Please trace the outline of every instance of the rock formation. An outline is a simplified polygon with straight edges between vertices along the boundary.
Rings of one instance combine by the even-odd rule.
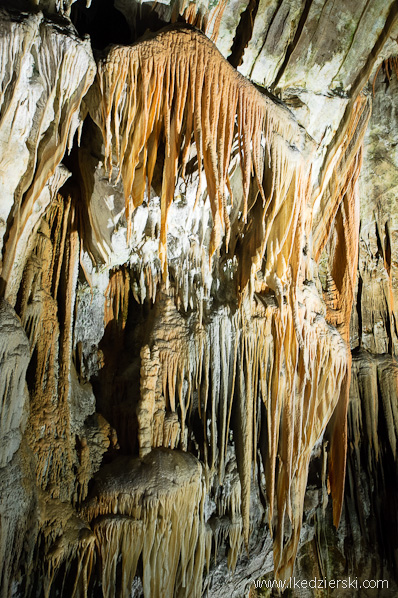
[[[398,352],[395,196],[398,188],[398,6],[396,1],[335,2],[246,0],[141,2],[137,0],[39,1],[35,3],[3,2],[0,14],[0,409],[0,595],[7,597],[182,597],[255,595],[254,581],[268,574],[281,583],[291,577],[389,579],[378,595],[395,595],[398,564],[397,516]]]

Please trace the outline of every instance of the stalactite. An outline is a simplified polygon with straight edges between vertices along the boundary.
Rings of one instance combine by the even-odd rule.
[[[210,522],[211,536],[213,540],[212,549],[215,563],[217,563],[217,558],[219,547],[224,543],[228,543],[229,547],[227,557],[227,564],[229,569],[234,573],[238,557],[241,551],[243,541],[242,532],[242,521],[240,517],[236,518],[232,520],[227,517],[222,517]]]
[[[111,322],[115,322],[123,329],[126,323],[128,312],[128,302],[130,286],[130,279],[128,270],[122,267],[111,273],[109,283],[105,293],[106,302],[105,302],[104,323],[105,327]]]
[[[350,440],[347,463],[347,486],[345,494],[345,505],[346,511],[359,527],[361,538],[368,545],[372,544],[379,545],[384,558],[394,564],[396,548],[396,538],[389,533],[389,529],[395,529],[397,524],[397,508],[396,475],[397,467],[396,450],[398,433],[397,384],[398,365],[395,358],[387,354],[373,354],[363,349],[356,349],[353,353],[350,398],[348,409],[348,431]],[[356,559],[361,559],[363,549],[362,542],[354,552]]]
[[[335,222],[330,241],[332,248],[330,252],[331,260],[331,277],[335,287],[334,293],[327,297],[327,318],[340,332],[347,344],[349,343],[349,325],[355,289],[356,274],[358,259],[359,229],[359,202],[357,182],[362,161],[362,148],[360,148],[349,173],[344,195],[336,216]],[[347,436],[347,409],[349,397],[351,371],[351,356],[349,356],[347,371],[339,401],[331,421],[331,453],[329,465],[329,478],[332,491],[334,518],[334,522],[337,527],[340,518],[343,500],[344,478],[341,473],[345,471]]]
[[[227,531],[231,550],[228,560],[234,568],[242,540],[249,546],[252,473],[257,457],[258,397],[265,404],[266,420],[260,433],[266,436],[264,459],[269,525],[274,537],[275,576],[282,578],[291,576],[300,534],[304,495],[311,451],[322,434],[336,406],[341,388],[348,388],[347,349],[340,336],[326,322],[327,317],[345,336],[352,302],[355,234],[357,227],[352,201],[361,162],[360,146],[369,114],[368,104],[361,98],[356,101],[343,145],[319,192],[318,203],[327,200],[328,210],[315,225],[314,248],[316,257],[324,247],[331,222],[336,221],[335,263],[341,259],[347,265],[340,280],[331,267],[336,293],[334,309],[326,314],[306,275],[303,257],[305,213],[310,200],[310,169],[302,154],[304,136],[290,114],[254,88],[231,67],[205,37],[192,30],[182,27],[164,31],[131,47],[113,47],[99,63],[97,83],[87,100],[91,114],[101,128],[105,144],[105,164],[111,179],[114,170],[123,183],[129,239],[133,210],[149,195],[156,162],[163,142],[165,146],[161,191],[160,272],[145,264],[139,272],[140,299],[156,298],[154,327],[141,353],[141,388],[137,411],[140,458],[147,463],[161,446],[187,448],[188,411],[196,395],[203,428],[203,444],[200,448],[208,482],[216,473],[223,484],[229,435],[233,429],[240,483],[240,501],[233,497]],[[68,212],[43,225],[37,249],[26,269],[21,298],[21,315],[38,358],[35,394],[47,397],[48,422],[42,419],[32,399],[32,429],[37,437],[44,424],[45,438],[31,440],[38,457],[38,482],[56,496],[59,462],[56,452],[49,455],[47,438],[59,435],[54,418],[55,393],[60,392],[58,415],[68,423],[68,414],[63,410],[69,390],[66,358],[70,358],[74,271],[78,249],[77,232],[69,238],[65,281],[72,300],[64,306],[65,319],[57,369],[59,327],[56,304],[62,260]],[[167,280],[167,215],[174,196],[178,172],[184,178],[192,143],[196,149],[198,174],[197,201],[203,191],[200,178],[204,169],[213,223],[208,253],[191,251],[190,261],[202,263],[220,247],[224,236],[226,253],[237,253],[236,276],[240,305],[233,316],[228,306],[203,322],[203,309],[188,322],[175,307],[180,301],[186,310],[192,301],[191,282],[180,284],[183,273],[178,271],[174,291],[157,290],[161,272]],[[144,561],[156,543],[162,563],[167,551],[154,527],[159,518],[158,510],[141,512],[138,488],[129,505],[118,488],[108,496],[105,492],[93,510],[84,512],[89,520],[105,514],[108,518],[95,525],[102,562],[103,587],[112,592],[119,543],[124,545],[133,528],[147,527],[142,542]],[[171,594],[175,585],[183,587],[201,578],[205,554],[204,523],[198,516],[191,521],[193,537],[185,547],[174,537],[174,561],[170,561],[168,585],[163,591],[156,567],[144,574],[144,592]],[[104,326],[125,328],[130,291],[130,278],[127,266],[112,272],[105,295]],[[231,224],[225,202],[233,202],[229,177],[233,144],[237,145],[242,179],[241,217]],[[87,493],[88,446],[81,440],[78,499]],[[132,582],[140,550],[125,565],[125,584]],[[72,458],[67,426],[63,438],[67,457],[65,469],[71,471]],[[185,535],[162,498],[174,534]],[[111,560],[103,551],[105,537],[113,543]],[[178,578],[176,571],[179,553],[184,558]],[[192,564],[196,549],[201,554],[199,564]],[[49,355],[48,377],[42,377]],[[146,546],[148,534],[155,544]],[[98,232],[97,241],[107,254]],[[118,517],[107,521],[111,511]],[[336,467],[332,460],[331,479]],[[122,559],[129,559],[123,548]]]
[[[205,493],[201,465],[191,454],[163,449],[156,449],[140,459],[124,458],[103,469],[97,478],[93,496],[83,505],[82,514],[87,520],[92,522],[97,539],[97,548],[102,564],[102,581],[103,595],[108,597],[115,596],[117,563],[121,558],[122,576],[122,595],[128,595],[136,572],[138,559],[142,554],[144,596],[174,597],[174,587],[179,587],[178,596],[201,596],[201,582],[209,538],[203,521],[203,504]]]
[[[103,454],[109,449],[112,451],[119,449],[117,433],[103,417],[98,414],[94,414],[85,428],[84,434],[79,435],[77,451],[79,462],[76,473],[76,482],[73,500],[73,505],[80,505],[87,496],[88,490],[88,483],[101,466]]]
[[[167,215],[173,198],[178,167],[185,173],[189,149],[193,137],[196,147],[199,175],[204,168],[213,219],[213,230],[209,250],[210,258],[219,246],[229,227],[228,217],[224,207],[227,194],[228,170],[234,136],[238,135],[243,176],[243,222],[247,217],[247,201],[252,169],[257,180],[264,204],[276,196],[284,183],[283,169],[289,167],[285,146],[274,140],[279,136],[294,144],[300,137],[299,129],[287,111],[275,106],[273,102],[259,92],[233,69],[205,37],[192,30],[180,28],[164,32],[130,47],[114,47],[99,64],[96,90],[88,100],[91,114],[101,128],[105,143],[105,163],[111,177],[115,159],[123,184],[126,203],[126,219],[130,223],[132,211],[143,202],[145,190],[150,188],[161,139],[165,139],[165,152],[161,201],[161,225],[159,254],[164,275],[167,268]],[[268,152],[273,154],[281,168],[274,171],[271,196],[266,198],[262,190],[263,168],[263,138]],[[202,191],[199,183],[198,194]]]
[[[291,574],[300,535],[304,495],[311,452],[339,403],[334,430],[345,438],[344,418],[349,384],[349,356],[346,344],[325,320],[337,325],[346,341],[353,296],[357,226],[354,196],[361,163],[361,145],[370,113],[368,100],[360,96],[355,103],[341,144],[325,171],[319,189],[311,195],[311,169],[303,151],[303,136],[288,114],[242,79],[220,56],[207,40],[191,30],[181,29],[162,32],[131,47],[113,47],[98,65],[97,85],[88,101],[90,112],[102,131],[105,144],[105,164],[112,179],[113,168],[123,184],[128,224],[134,209],[143,202],[146,188],[148,197],[159,147],[165,142],[161,204],[160,258],[163,275],[167,277],[167,213],[172,202],[178,173],[184,177],[192,140],[195,144],[199,177],[197,198],[202,191],[200,176],[204,168],[213,222],[208,254],[210,258],[225,236],[226,251],[237,258],[235,270],[241,306],[235,316],[221,315],[204,324],[200,316],[193,339],[189,332],[190,325],[176,310],[172,295],[179,305],[180,288],[184,286],[182,273],[177,274],[174,292],[161,298],[157,292],[155,327],[150,334],[140,404],[142,451],[153,447],[155,376],[148,394],[153,349],[159,350],[159,373],[166,410],[181,427],[181,447],[185,449],[187,410],[197,392],[199,413],[203,424],[203,458],[209,480],[217,469],[221,484],[229,430],[234,427],[241,492],[241,523],[244,542],[249,543],[252,469],[257,457],[257,396],[261,397],[266,409],[266,447],[264,462],[270,528],[274,535],[274,562],[277,577],[287,577]],[[333,222],[337,232],[335,262],[344,261],[345,267],[341,279],[335,280],[337,306],[327,313],[308,285],[314,276],[303,251],[305,240],[312,243],[316,260],[324,248]],[[242,179],[241,218],[231,224],[225,208],[227,197],[232,202],[229,174],[233,143],[237,143]],[[345,448],[333,449],[330,471],[337,522],[343,485]],[[155,275],[147,269],[141,269],[139,285],[141,299],[153,295]],[[306,219],[311,204],[315,204],[314,235]],[[182,303],[187,309],[190,292],[184,291]],[[234,424],[231,419],[234,394],[236,398]],[[253,307],[253,292],[258,294],[257,307]],[[145,408],[147,394],[152,399]]]
[[[373,95],[375,94],[375,89],[377,78],[382,68],[388,82],[390,82],[393,74],[395,74],[398,80],[398,56],[392,56],[387,59],[381,62],[374,76],[372,85]]]
[[[396,360],[391,356],[386,354],[380,355],[373,355],[362,349],[354,352],[353,367],[353,376],[351,386],[351,401],[349,417],[350,436],[353,440],[353,446],[357,448],[361,445],[365,430],[367,441],[367,472],[375,471],[380,458],[385,450],[385,445],[388,444],[394,459],[396,459],[398,430],[398,410],[396,401],[398,378],[398,366]],[[386,437],[381,442],[379,416],[382,420],[386,431]],[[358,463],[362,462],[359,454],[357,454]]]
[[[323,170],[320,185],[315,191],[313,200],[314,204],[313,245],[314,258],[318,261],[327,242],[338,210],[342,200],[346,194],[352,193],[355,187],[355,183],[358,178],[362,162],[361,148],[371,113],[371,104],[369,98],[360,94],[352,106],[350,117],[340,133],[332,143],[328,156],[328,160]]]
[[[398,372],[391,333],[387,356],[355,355],[352,382],[349,326],[358,257],[358,179],[362,163],[362,145],[370,113],[370,98],[357,93],[393,23],[397,8],[391,8],[385,29],[354,82],[345,117],[327,150],[320,173],[317,169],[323,146],[313,143],[283,104],[254,86],[227,63],[211,42],[193,27],[217,37],[226,1],[222,0],[206,15],[200,2],[170,0],[171,21],[186,21],[145,37],[132,46],[112,46],[99,56],[97,78],[80,113],[82,99],[93,81],[95,69],[88,40],[81,42],[72,29],[39,14],[9,18],[0,37],[0,140],[12,139],[24,152],[17,185],[1,186],[0,227],[3,238],[0,290],[16,308],[30,343],[19,333],[17,348],[0,337],[0,364],[5,371],[0,384],[0,467],[27,458],[19,441],[24,427],[26,354],[30,347],[31,359],[27,377],[30,394],[27,439],[34,456],[40,499],[40,528],[36,554],[37,575],[45,596],[64,592],[65,579],[76,574],[70,595],[80,598],[102,591],[104,597],[130,594],[136,575],[142,577],[144,597],[201,596],[204,566],[226,545],[227,565],[234,570],[242,548],[251,549],[254,498],[261,494],[260,510],[272,536],[275,578],[291,577],[299,543],[309,465],[313,449],[326,430],[330,440],[329,479],[336,525],[341,513],[347,439],[346,416],[350,383],[355,397],[348,414],[357,464],[367,454],[369,471],[380,473],[386,453],[396,465],[398,426]],[[89,285],[76,220],[81,197],[80,237],[89,233],[85,246],[93,261],[112,257],[106,270],[91,272],[102,284],[98,297],[90,296],[100,315],[86,354],[81,335],[73,352],[74,305],[79,259]],[[91,377],[99,408],[123,434],[122,447],[139,457],[116,458],[117,433],[103,417],[84,407],[77,426],[73,426],[71,393]],[[10,589],[12,560],[5,556],[16,528],[16,554],[23,550],[23,534],[1,511],[0,580]],[[88,113],[99,127],[86,118],[84,153],[74,147],[68,163],[79,188],[74,199],[54,196],[69,174],[59,163]],[[394,303],[390,230],[387,222],[380,252],[389,281],[385,325],[393,327]],[[45,5],[67,17],[72,0],[45,0]],[[89,355],[97,365],[73,370],[72,355]],[[324,297],[320,296],[317,267],[321,259],[327,263]],[[388,83],[398,70],[396,57],[383,62]],[[0,156],[0,170],[11,173],[11,148]],[[278,22],[279,5],[266,32],[269,41]],[[11,423],[18,432],[17,443],[7,445]],[[178,226],[190,209],[196,215],[183,228]],[[103,200],[118,207],[99,214]],[[101,578],[90,577],[95,560]],[[178,223],[169,222],[181,205]],[[368,446],[359,446],[365,428]],[[327,478],[325,454],[321,479]],[[88,323],[95,307],[81,321]],[[124,212],[119,204],[123,187]],[[123,243],[123,260],[117,253]]]
[[[43,492],[40,498],[40,523],[41,533],[39,540],[45,555],[45,561],[37,565],[43,576],[44,598],[49,598],[52,586],[61,569],[61,565],[65,564],[64,578],[68,575],[71,564],[76,560],[77,568],[74,574],[75,579],[70,598],[87,598],[87,586],[93,562],[95,537],[89,526],[81,519],[77,515],[69,503],[62,502],[57,499],[53,499]]]
[[[169,277],[173,282],[174,299],[177,306],[186,312],[190,310],[197,310],[203,317],[204,305],[211,300],[212,275],[206,248],[193,241],[184,260],[174,260],[168,263]],[[144,264],[142,259],[138,263],[133,265],[130,272],[131,280],[131,287],[134,298],[137,302],[142,303],[146,300],[155,303],[157,295],[162,286],[162,274],[159,261]]]
[[[218,470],[220,484],[224,483],[224,462],[231,425],[234,432],[240,481],[240,500],[231,495],[231,524],[242,531],[242,538],[248,544],[250,529],[250,503],[252,468],[257,454],[256,419],[255,406],[259,395],[266,406],[267,419],[260,434],[266,435],[267,453],[264,457],[270,529],[274,531],[274,551],[276,576],[285,577],[291,574],[299,540],[304,497],[311,451],[323,432],[335,408],[346,372],[347,348],[341,337],[325,320],[326,313],[314,287],[307,283],[307,287],[297,290],[297,311],[294,315],[290,300],[281,307],[258,296],[254,304],[249,307],[247,298],[233,319],[226,310],[212,316],[212,321],[199,327],[193,341],[188,333],[192,326],[198,326],[197,315],[190,321],[181,317],[171,296],[164,295],[157,303],[156,324],[148,339],[155,348],[151,353],[147,347],[141,357],[144,376],[141,399],[143,405],[149,382],[154,390],[157,382],[147,375],[158,370],[158,377],[163,379],[163,393],[172,412],[180,422],[183,439],[186,426],[187,408],[193,400],[193,393],[198,392],[204,437],[203,453],[209,478]],[[238,418],[232,426],[231,407],[235,399]],[[291,534],[285,537],[286,521],[291,523]],[[155,421],[152,414],[152,423],[145,423],[145,430],[150,430]],[[154,397],[151,409],[146,409],[146,416],[154,413]],[[227,507],[221,505],[220,516],[224,514]]]
[[[354,103],[344,131],[345,135],[340,147],[335,148],[334,158],[324,171],[320,193],[314,202],[318,205],[318,212],[315,217],[313,243],[315,259],[319,261],[322,251],[326,250],[329,260],[330,276],[324,299],[328,307],[327,319],[332,325],[336,326],[347,344],[349,340],[349,325],[354,295],[358,255],[359,227],[359,201],[357,183],[362,164],[362,145],[371,112],[369,99],[360,94]],[[349,355],[347,371],[339,401],[334,412],[329,426],[330,440],[329,479],[333,501],[334,525],[338,525],[340,519],[343,500],[347,443],[347,411],[350,383],[351,358]]]
[[[309,461],[312,449],[328,423],[337,402],[346,367],[347,351],[339,335],[329,328],[324,319],[313,311],[311,315],[300,306],[296,319],[300,325],[299,335],[303,341],[299,345],[296,339],[292,310],[287,305],[282,312],[271,307],[257,313],[255,335],[249,328],[246,340],[249,349],[245,358],[245,380],[251,379],[249,388],[258,388],[267,410],[267,452],[264,466],[267,482],[266,489],[268,498],[270,526],[274,531],[274,562],[276,575],[283,578],[291,575],[300,533],[303,504]],[[246,500],[242,489],[242,513],[244,526],[248,524],[248,509],[250,486],[250,476],[246,473],[248,487]],[[252,466],[245,451],[245,471]],[[287,520],[291,525],[291,533],[285,538]],[[300,305],[309,304],[311,290],[307,297]],[[274,342],[269,342],[271,334]],[[249,453],[254,454],[254,446]]]

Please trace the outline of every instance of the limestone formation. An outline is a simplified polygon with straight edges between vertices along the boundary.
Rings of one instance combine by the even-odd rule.
[[[140,2],[121,0],[38,1],[35,5],[22,1],[4,3],[0,17],[0,594],[5,597],[182,597],[255,595],[254,581],[267,574],[281,583],[291,577],[389,577],[388,597],[396,590],[398,481],[397,458],[398,414],[396,211],[397,180],[398,8],[395,0],[328,1],[250,0]]]

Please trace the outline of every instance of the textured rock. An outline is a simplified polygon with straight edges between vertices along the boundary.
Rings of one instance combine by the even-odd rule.
[[[30,352],[28,340],[19,320],[11,306],[2,298],[0,304],[0,336],[1,340],[0,355],[1,380],[0,393],[1,418],[0,437],[0,467],[5,467],[19,447],[26,423],[28,412],[28,398],[25,380],[26,370],[29,362]]]
[[[393,596],[398,543],[389,530],[396,527],[398,404],[397,334],[395,314],[396,270],[397,110],[397,2],[259,1],[255,0],[134,2],[44,2],[23,12],[2,9],[0,16],[0,237],[1,241],[0,370],[0,579],[2,596],[141,597],[255,595],[254,580],[264,574],[283,582],[293,573],[304,578],[390,577],[391,587],[377,596]],[[346,491],[343,496],[347,449]]]
[[[29,571],[32,563],[35,545],[38,533],[38,501],[34,470],[34,456],[24,440],[6,467],[0,468],[0,484],[1,488],[0,503],[0,557],[1,591],[6,596],[23,593],[23,589],[29,582]]]
[[[146,595],[172,595],[175,590],[180,596],[201,596],[201,577],[205,559],[209,552],[211,539],[203,521],[204,483],[201,464],[190,454],[175,450],[157,449],[140,459],[125,458],[114,461],[111,466],[105,467],[97,477],[92,495],[82,508],[83,515],[89,522],[101,515],[101,519],[93,523],[102,562],[102,592],[108,596],[114,595],[117,582],[115,563],[119,558],[122,562],[123,574],[121,592],[128,595],[136,572],[137,563],[141,553],[143,561],[143,590]]]
[[[65,153],[67,146],[71,147],[74,135],[79,124],[79,111],[81,99],[91,84],[95,71],[89,40],[82,42],[70,29],[63,32],[40,13],[30,15],[1,11],[0,51],[2,75],[1,112],[1,166],[2,196],[0,220],[2,240],[7,239],[3,252],[2,275],[6,294],[14,304],[22,270],[18,256],[20,244],[26,248],[28,237],[39,225],[41,215],[65,180],[64,174],[55,172]],[[43,194],[43,190],[49,183],[50,191]]]
[[[396,195],[398,154],[395,131],[398,117],[396,106],[396,99],[398,95],[398,82],[394,69],[388,81],[385,65],[378,72],[374,86],[374,95],[372,115],[366,139],[363,174],[360,179],[361,193],[361,230],[359,258],[358,295],[357,307],[351,333],[353,346],[360,346],[373,353],[385,353],[396,354],[397,334],[395,318],[397,267],[395,258],[398,223],[396,213]]]

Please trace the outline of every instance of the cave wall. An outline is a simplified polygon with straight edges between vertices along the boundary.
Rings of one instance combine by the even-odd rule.
[[[397,563],[397,482],[396,443],[398,419],[395,299],[396,288],[397,92],[397,2],[193,2],[149,3],[92,1],[92,7],[76,2],[2,3],[0,38],[1,79],[0,112],[1,257],[0,362],[1,415],[0,460],[0,585],[4,596],[242,596],[262,577],[388,578],[391,586],[377,595],[394,595]]]

